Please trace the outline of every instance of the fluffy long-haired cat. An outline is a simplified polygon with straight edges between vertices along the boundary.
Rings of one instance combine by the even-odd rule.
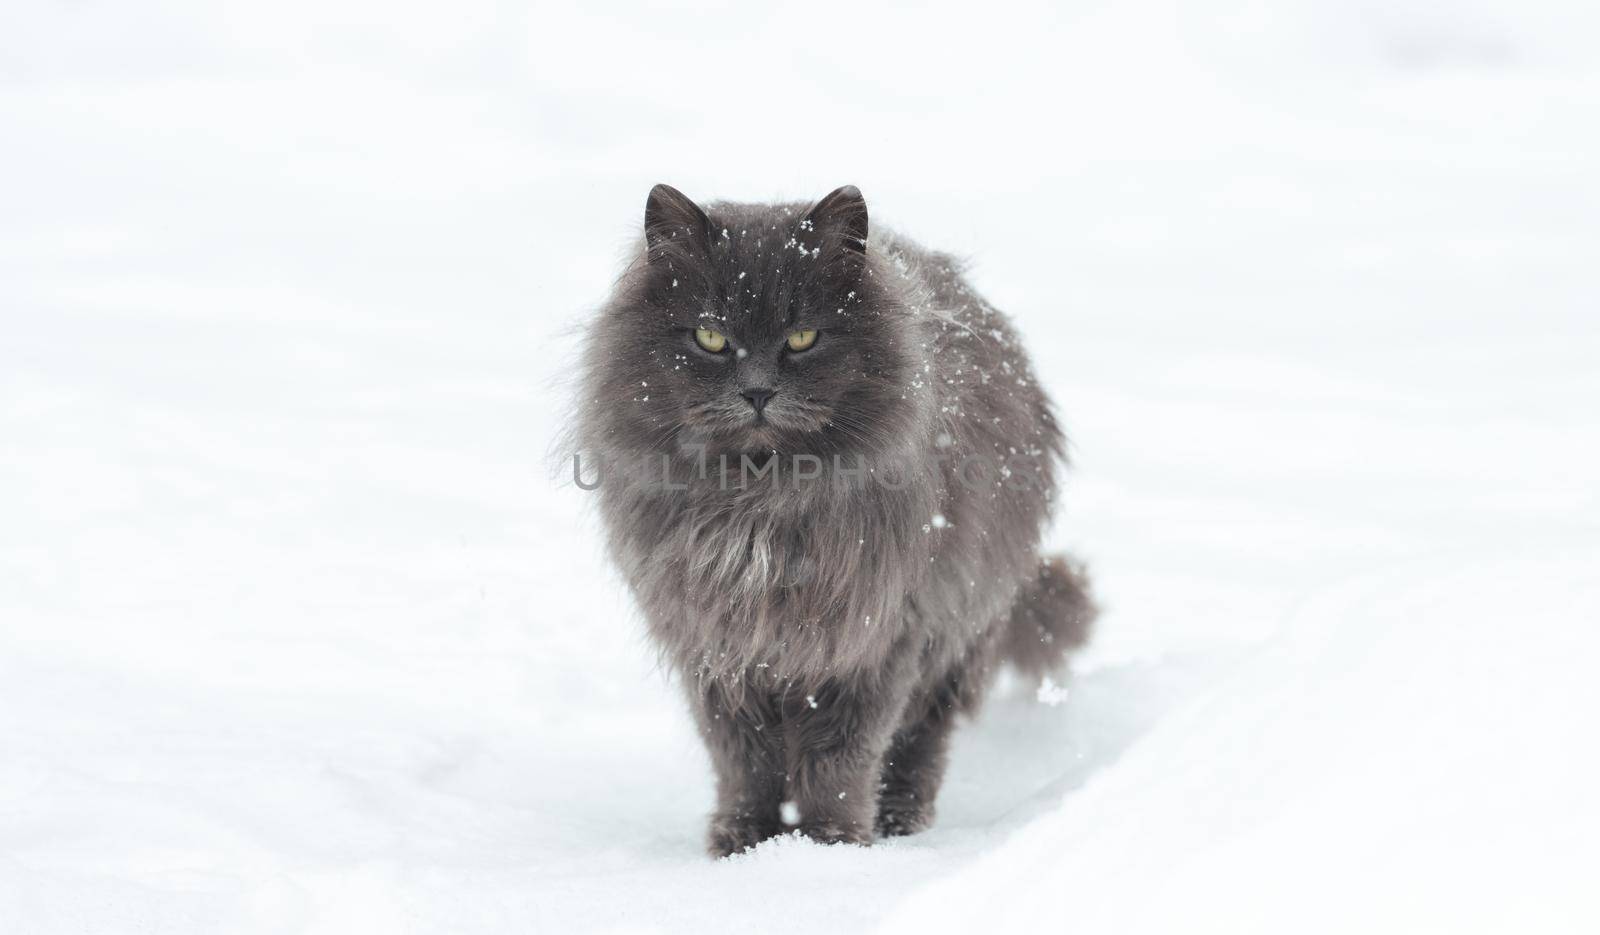
[[[956,260],[869,224],[866,204],[856,187],[841,187],[814,204],[697,204],[670,186],[657,185],[647,197],[643,244],[588,333],[578,449],[598,466],[598,495],[612,555],[632,589],[665,658],[679,673],[714,766],[717,789],[707,846],[713,855],[731,854],[791,829],[820,842],[860,842],[923,830],[931,822],[954,717],[973,710],[1002,660],[1042,673],[1085,640],[1094,611],[1082,573],[1070,562],[1038,553],[1065,441],[1010,322],[963,281]]]

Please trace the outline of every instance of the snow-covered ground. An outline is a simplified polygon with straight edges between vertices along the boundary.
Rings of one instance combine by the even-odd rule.
[[[0,932],[1138,931],[1597,931],[1600,651],[1600,68],[1593,5],[1399,0],[923,6],[705,4],[688,11],[481,5],[9,3],[0,22]],[[936,830],[866,850],[783,839],[719,864],[700,855],[709,767],[601,554],[585,498],[550,456],[585,315],[603,295],[657,180],[703,198],[813,198],[846,181],[865,190],[876,219],[973,258],[975,281],[1019,321],[1073,434],[1077,467],[1053,538],[1092,560],[1106,614],[1064,695],[1015,683],[960,735]]]

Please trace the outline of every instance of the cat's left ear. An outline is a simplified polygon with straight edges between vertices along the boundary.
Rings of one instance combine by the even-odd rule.
[[[709,245],[710,221],[704,211],[680,191],[667,184],[657,184],[652,188],[647,199],[644,227],[648,259],[655,263],[673,249],[704,253]]]
[[[815,230],[839,229],[844,247],[856,253],[865,254],[868,234],[868,211],[863,197],[859,189],[852,185],[845,185],[831,192],[810,209],[805,218]]]

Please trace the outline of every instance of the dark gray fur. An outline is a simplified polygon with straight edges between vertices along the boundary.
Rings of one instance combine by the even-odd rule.
[[[1007,318],[966,285],[956,261],[877,227],[870,232],[861,194],[847,185],[815,205],[715,203],[701,208],[669,186],[656,186],[647,202],[644,249],[628,267],[588,334],[578,446],[585,456],[610,466],[598,491],[611,554],[633,591],[664,657],[680,674],[715,768],[718,800],[708,833],[711,854],[732,854],[785,830],[785,810],[813,840],[864,842],[929,826],[954,715],[974,710],[997,664],[1008,658],[1028,672],[1045,672],[1085,640],[1094,612],[1081,571],[1065,560],[1039,555],[1065,439]],[[722,469],[775,452],[782,457],[774,473],[740,487]],[[710,327],[728,336],[729,351],[710,355],[694,342],[695,327]],[[798,327],[818,330],[817,345],[801,354],[786,349],[785,336]],[[755,386],[776,391],[760,417],[741,393]],[[820,458],[820,478],[810,479],[789,460],[796,453]],[[637,463],[642,453],[657,459],[652,481],[616,466]],[[889,473],[899,490],[849,470],[864,465]]]

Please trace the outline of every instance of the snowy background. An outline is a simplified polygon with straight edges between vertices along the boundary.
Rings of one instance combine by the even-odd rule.
[[[1599,929],[1600,505],[1600,17],[1590,4],[1326,0],[925,5],[702,4],[692,8],[469,4],[4,3],[0,15],[0,923],[4,933],[762,931],[1595,931]],[[586,499],[550,458],[585,317],[606,292],[657,180],[699,197],[812,199],[847,181],[864,189],[876,220],[973,259],[976,283],[1017,319],[1073,436],[1077,467],[1052,539],[1092,560],[1106,615],[1062,696],[1014,682],[959,739],[935,831],[865,850],[782,839],[720,864],[701,857],[710,772],[677,697],[602,557]]]

